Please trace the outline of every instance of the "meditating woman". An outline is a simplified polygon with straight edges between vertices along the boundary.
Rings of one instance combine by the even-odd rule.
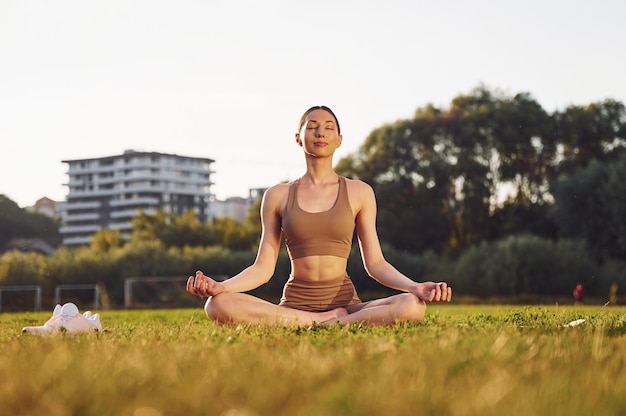
[[[272,186],[264,194],[261,206],[262,235],[256,258],[253,264],[231,278],[221,282],[212,279],[199,270],[187,280],[187,291],[197,296],[206,298],[205,311],[209,319],[222,323],[239,323],[277,325],[343,324],[358,323],[374,325],[387,325],[399,322],[418,322],[424,317],[427,302],[450,302],[453,290],[444,282],[416,282],[398,271],[384,257],[376,230],[376,200],[372,188],[364,182],[341,177],[333,170],[333,155],[343,141],[338,120],[333,112],[326,106],[316,106],[307,110],[301,118],[295,138],[296,144],[302,147],[306,164],[306,172],[297,180]],[[360,300],[353,284],[346,272],[355,226],[364,266],[368,275],[387,287],[405,292],[384,298],[364,302]],[[291,273],[284,287],[281,302],[277,305],[245,293],[266,283],[273,276],[283,233],[291,263]]]

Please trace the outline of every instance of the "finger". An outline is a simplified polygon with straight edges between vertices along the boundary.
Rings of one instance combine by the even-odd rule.
[[[436,294],[436,287],[432,288],[434,289],[431,289],[429,294],[428,299],[429,302],[433,302],[435,300]]]
[[[211,291],[211,281],[208,279],[204,279],[204,283],[202,286],[202,290],[204,294],[203,297],[206,297],[210,295]]]
[[[188,292],[194,295],[198,296],[198,294],[197,290],[195,286],[194,277],[192,276],[190,276],[187,282],[186,288]]]
[[[439,291],[440,289],[438,284],[433,284],[429,298],[429,301],[432,302],[436,302],[439,295],[440,298],[440,291],[438,295],[438,289]]]
[[[201,271],[197,271],[195,277],[194,283],[194,287],[197,289],[201,289],[203,287],[206,280],[206,278],[202,272]]]
[[[442,288],[442,292],[441,299],[442,302],[448,302],[450,301],[451,293],[451,288],[449,287],[444,287],[446,288]]]
[[[439,286],[440,292],[441,293],[439,301],[445,301],[447,300],[447,296],[448,290],[447,283],[443,282],[440,282],[438,286]]]
[[[190,276],[187,281],[186,286],[186,290],[191,293],[193,293],[194,276]]]

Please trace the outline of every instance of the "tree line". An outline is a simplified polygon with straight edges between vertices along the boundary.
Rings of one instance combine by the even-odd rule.
[[[586,238],[600,253],[626,257],[625,234],[626,214],[619,195],[624,195],[624,185],[617,180],[607,183],[608,177],[617,178],[623,169],[626,144],[626,112],[623,104],[612,100],[581,106],[574,106],[549,114],[527,92],[509,96],[480,87],[468,94],[456,97],[449,108],[442,109],[429,105],[416,111],[413,118],[382,126],[371,133],[356,153],[338,161],[338,171],[347,176],[364,180],[373,186],[378,196],[380,231],[383,239],[397,248],[419,252],[430,249],[447,256],[457,257],[463,250],[476,243],[496,240],[513,234],[530,233],[555,240],[564,237]],[[589,221],[591,215],[605,227],[594,229],[602,238],[592,240],[570,225],[572,220]],[[604,208],[590,211],[593,202],[601,203]]]
[[[582,106],[575,105],[549,113],[528,93],[510,95],[481,86],[455,98],[447,109],[429,105],[417,109],[411,118],[384,125],[371,132],[356,152],[338,161],[336,169],[342,175],[363,180],[375,189],[378,206],[378,228],[386,257],[402,271],[419,280],[448,280],[454,285],[457,294],[483,299],[501,296],[536,299],[570,295],[574,284],[582,281],[591,295],[604,296],[612,283],[626,288],[626,167],[626,112],[624,104],[610,99]],[[261,233],[258,202],[242,224],[225,217],[202,223],[191,213],[176,217],[160,211],[153,215],[141,214],[134,219],[132,239],[123,242],[115,230],[103,230],[96,235],[90,246],[76,250],[60,249],[49,258],[25,258],[25,254],[11,252],[0,257],[0,284],[88,280],[105,283],[116,300],[123,277],[188,274],[199,268],[215,275],[232,275],[252,262]],[[386,290],[365,275],[355,244],[348,266],[359,292],[374,293]],[[288,258],[282,249],[274,278],[255,294],[276,299],[289,272]]]

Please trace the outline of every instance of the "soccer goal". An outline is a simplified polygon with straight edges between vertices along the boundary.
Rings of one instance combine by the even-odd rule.
[[[34,291],[34,311],[37,312],[41,310],[42,296],[42,290],[40,285],[18,285],[14,286],[0,286],[0,313],[2,310],[2,298],[3,292],[15,292]]]
[[[93,291],[93,309],[95,310],[99,309],[100,303],[100,289],[98,284],[65,284],[55,286],[54,295],[54,304],[60,304],[61,300],[62,292],[66,292],[66,300],[77,302],[77,291]],[[84,296],[79,298],[83,299]],[[69,291],[69,296],[67,295]]]

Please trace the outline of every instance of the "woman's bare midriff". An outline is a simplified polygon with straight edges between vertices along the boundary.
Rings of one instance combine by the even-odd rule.
[[[313,281],[321,281],[335,279],[339,276],[346,273],[347,263],[347,259],[334,256],[310,256],[294,259],[291,262],[293,275],[297,278]]]

